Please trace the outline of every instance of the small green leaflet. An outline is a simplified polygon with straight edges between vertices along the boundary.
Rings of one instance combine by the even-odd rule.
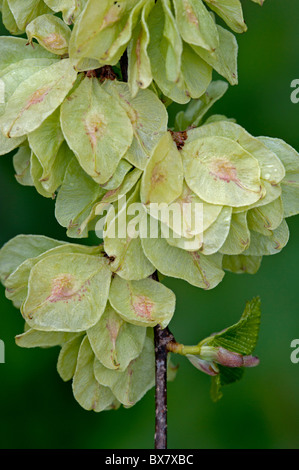
[[[244,355],[248,355],[252,353],[256,345],[260,326],[261,316],[261,309],[260,307],[261,303],[259,298],[254,298],[253,300],[247,303],[243,314],[239,322],[224,330],[223,332],[213,335],[201,343],[202,345],[207,346],[222,347],[233,352]]]

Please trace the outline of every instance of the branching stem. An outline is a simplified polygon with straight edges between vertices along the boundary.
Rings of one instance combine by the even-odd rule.
[[[199,355],[201,350],[201,346],[200,345],[190,346],[186,346],[186,345],[175,342],[170,342],[167,347],[169,352],[176,353],[184,356],[188,354],[197,355]]]

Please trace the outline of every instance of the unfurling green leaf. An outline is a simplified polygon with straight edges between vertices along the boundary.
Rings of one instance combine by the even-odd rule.
[[[260,326],[261,315],[260,298],[256,298],[247,303],[243,314],[239,322],[219,333],[213,335],[207,339],[201,342],[201,346],[221,347],[233,352],[244,355],[248,355],[252,353],[256,345]]]
[[[243,355],[242,363],[242,367],[251,367],[258,364],[258,360],[251,356],[244,356],[252,353],[256,345],[260,326],[261,311],[259,297],[247,303],[245,310],[239,322],[221,333],[214,335],[205,345],[214,347],[222,348],[226,351],[231,351],[238,354]],[[219,367],[219,374],[212,378],[211,396],[214,401],[218,401],[222,396],[221,387],[234,382],[242,377],[243,373],[243,368],[239,368],[223,367],[220,362]],[[248,357],[247,364],[244,359]]]
[[[190,362],[198,369],[212,377],[212,381],[211,396],[213,401],[217,401],[222,397],[221,386],[234,382],[242,377],[244,368],[256,367],[259,363],[259,359],[251,355],[256,345],[259,332],[261,315],[260,302],[260,298],[255,298],[251,302],[247,302],[244,312],[239,322],[232,326],[201,341],[197,347],[181,346],[182,355],[190,351],[190,354],[186,354]]]

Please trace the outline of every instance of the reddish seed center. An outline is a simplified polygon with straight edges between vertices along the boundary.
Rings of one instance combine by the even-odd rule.
[[[152,302],[148,297],[144,296],[138,296],[133,302],[133,308],[136,313],[136,315],[142,318],[151,319],[151,314],[154,306]]]
[[[49,87],[44,87],[37,90],[33,93],[28,101],[26,108],[28,108],[27,109],[33,105],[41,103],[49,93],[50,89]]]
[[[97,113],[93,113],[88,115],[85,120],[84,125],[86,133],[90,141],[92,148],[96,148],[98,140],[99,140],[103,137],[105,133],[106,125],[102,116]]]
[[[219,159],[213,161],[210,167],[210,174],[214,176],[216,178],[226,182],[235,181],[237,180],[237,172],[236,168],[231,162],[224,160]]]
[[[74,292],[74,285],[72,276],[69,274],[62,274],[52,280],[52,284],[51,293],[50,297],[47,299],[51,302],[55,302],[68,299],[73,296]]]

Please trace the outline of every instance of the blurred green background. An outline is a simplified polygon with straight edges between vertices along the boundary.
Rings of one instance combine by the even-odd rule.
[[[299,248],[297,241],[299,234],[299,217],[289,220],[291,235],[289,244],[279,255],[265,258],[259,272],[255,276],[227,274],[224,280],[215,290],[207,292],[195,288],[182,281],[166,280],[167,285],[173,288],[177,295],[177,310],[171,328],[178,340],[191,345],[214,331],[218,331],[239,319],[246,301],[257,295],[261,295],[263,313],[260,340],[256,351],[261,359],[261,365],[256,369],[247,371],[242,381],[224,389],[224,396],[218,404],[212,403],[209,396],[210,380],[194,368],[183,358],[179,358],[179,371],[175,382],[169,384],[169,448],[226,448],[299,448],[299,364],[292,364],[290,359],[292,339],[299,338],[299,299],[298,280]],[[100,448],[105,449],[152,448],[154,433],[154,394],[152,390],[133,409],[99,414],[83,411],[73,398],[70,383],[63,383],[56,372],[57,349],[41,350],[23,350],[15,345],[14,336],[23,330],[23,321],[20,314],[4,296],[4,289],[0,287],[0,337],[6,345],[6,364],[0,364],[0,448]],[[225,97],[214,107],[213,112],[237,118],[238,122],[254,135],[266,135],[280,137],[299,150],[299,105],[290,103],[291,80],[299,77],[299,36],[298,32],[299,16],[298,0],[267,0],[262,8],[248,0],[243,0],[246,20],[250,31],[239,37],[239,86],[230,88]],[[0,159],[0,218],[1,222],[0,245],[19,233],[43,234],[65,240],[65,231],[56,223],[53,212],[54,203],[39,196],[34,189],[22,187],[15,182],[11,156]]]

